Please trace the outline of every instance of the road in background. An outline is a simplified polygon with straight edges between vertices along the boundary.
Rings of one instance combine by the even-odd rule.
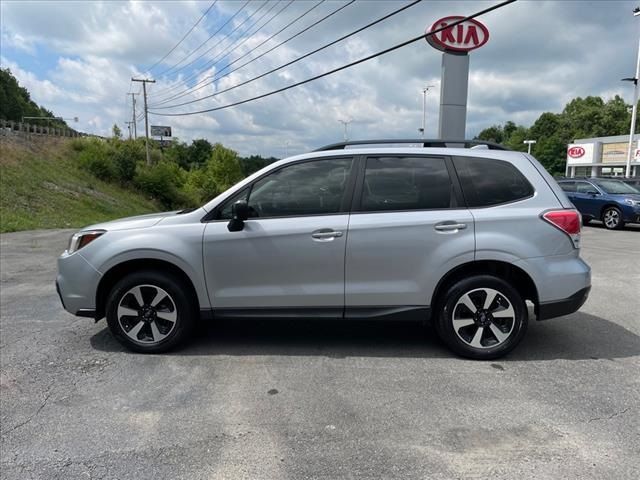
[[[478,477],[495,479],[592,478],[637,479],[640,420],[640,227],[611,232],[595,225],[584,230],[583,255],[593,268],[593,292],[579,313],[546,322],[532,322],[523,343],[509,357],[488,363],[456,358],[418,325],[382,322],[241,321],[201,327],[194,342],[179,351],[163,355],[136,355],[123,350],[107,331],[105,322],[73,317],[62,310],[54,286],[56,256],[65,248],[70,231],[37,231],[1,235],[0,381],[1,421],[0,467],[3,479],[187,479],[418,478],[441,479]]]

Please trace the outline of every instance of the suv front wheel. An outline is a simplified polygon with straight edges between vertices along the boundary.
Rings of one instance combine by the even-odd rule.
[[[194,320],[194,307],[181,282],[173,276],[155,271],[143,271],[130,274],[119,281],[112,289],[107,300],[106,317],[111,331],[122,344],[131,350],[144,353],[155,353],[164,352],[174,347],[188,336]]]
[[[436,320],[436,329],[441,339],[455,352],[462,356],[475,359],[494,359],[504,355],[516,347],[526,332],[528,316],[525,302],[519,292],[502,279],[487,275],[477,275],[459,281],[451,286],[445,294],[440,311]]]
[[[604,210],[602,216],[602,220],[606,228],[611,230],[620,229],[624,226],[624,222],[622,216],[622,212],[618,208],[614,207],[609,207]]]

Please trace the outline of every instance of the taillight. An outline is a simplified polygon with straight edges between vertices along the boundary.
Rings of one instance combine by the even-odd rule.
[[[569,236],[572,241],[575,248],[579,248],[579,242],[581,227],[581,218],[578,211],[571,209],[564,209],[560,210],[553,210],[545,212],[542,216],[543,219]]]

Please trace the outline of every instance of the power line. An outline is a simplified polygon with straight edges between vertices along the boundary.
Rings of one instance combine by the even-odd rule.
[[[263,28],[278,16],[295,1],[294,0],[290,0],[281,9],[256,30],[249,34],[248,32],[264,18],[265,16],[269,14],[280,1],[274,2],[272,7],[270,8],[247,29],[242,35],[248,34],[244,38],[240,37],[234,42],[228,45],[217,55],[206,63],[198,70],[182,81],[187,82],[197,77],[199,73],[212,68],[220,63],[225,58],[235,51],[259,32]],[[174,89],[180,86],[173,86]]]
[[[353,4],[356,0],[352,0],[340,6],[323,17],[259,55],[224,74],[220,74],[240,60],[259,48],[280,33],[316,8],[326,0],[320,0],[320,1],[294,20],[260,44],[221,69],[216,77],[210,76],[205,78],[192,87],[181,93],[156,103],[152,107],[158,106],[179,98],[199,90],[217,81],[230,75],[236,71],[254,62],[316,26],[342,10]],[[208,83],[204,83],[208,80],[212,80]]]
[[[228,52],[228,50],[233,44],[228,46],[225,50],[208,62],[200,71],[214,67],[258,33],[263,28],[279,15],[295,1],[291,0],[272,17],[255,31],[248,36],[241,42]],[[222,68],[220,72],[225,70],[238,61],[262,46],[275,36],[280,33],[303,17],[326,0],[321,0],[319,2],[275,33],[270,36],[265,40]],[[196,83],[193,87],[188,87],[186,91],[179,92],[163,99],[158,100],[154,105],[161,105],[174,99],[179,98],[192,91],[199,90],[202,84],[214,76],[210,75]],[[197,76],[199,72],[196,72],[182,81],[186,83]],[[164,92],[167,94],[172,90],[179,88],[179,85],[175,85]]]
[[[187,64],[182,66],[173,73],[175,73],[191,66],[198,62],[199,60],[212,51],[219,45],[223,42],[228,39],[247,22],[249,21],[268,4],[268,0],[265,0],[263,4],[261,5],[252,13],[240,23],[230,32],[223,37],[219,40],[211,47],[205,51],[197,57],[192,61]],[[161,73],[162,75],[169,71],[167,70]],[[170,90],[175,87],[169,87],[169,91]],[[251,28],[252,26],[248,27]],[[241,33],[244,34],[245,32]]]
[[[253,82],[264,77],[298,62],[304,59],[336,44],[361,32],[398,14],[405,10],[414,6],[423,0],[416,0],[395,10],[337,39],[282,65],[272,69],[262,74],[235,85],[206,96],[193,100],[177,104],[161,107],[154,107],[157,109],[167,109],[174,108],[205,100],[205,99],[212,98],[226,92]]]
[[[184,36],[180,39],[176,45],[160,59],[153,64],[153,65],[146,70],[149,72],[169,56],[187,37],[207,15],[217,2],[219,0],[214,0],[209,7],[200,17],[196,22]]]
[[[444,30],[503,7],[516,1],[517,0],[507,0],[498,4],[475,13],[471,15],[455,21],[445,26],[413,38],[391,47],[342,66],[285,87],[237,102],[208,109],[193,112],[171,113],[150,112],[156,115],[163,116],[185,116],[211,112],[229,108],[247,103],[274,95],[330,75],[386,54],[431,36]]]
[[[209,37],[204,41],[197,47],[182,59],[178,62],[169,68],[159,73],[158,75],[163,75],[169,72],[186,60],[208,42],[213,38],[225,27],[250,3],[250,0],[246,0],[246,2],[229,18]],[[180,67],[177,71],[181,70],[186,67]]]

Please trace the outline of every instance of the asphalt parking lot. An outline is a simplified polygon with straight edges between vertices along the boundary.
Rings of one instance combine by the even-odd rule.
[[[546,322],[532,322],[525,340],[509,357],[488,363],[455,358],[419,325],[370,322],[355,323],[294,321],[247,321],[200,327],[193,344],[167,355],[136,355],[123,350],[111,337],[104,323],[73,317],[62,310],[54,288],[55,258],[65,247],[70,231],[55,230],[0,235],[1,259],[0,334],[1,470],[3,479],[197,479],[414,478],[571,479],[586,478],[637,479],[640,444],[640,227],[610,233],[598,225],[584,228],[583,255],[593,268],[593,292],[579,313]]]

